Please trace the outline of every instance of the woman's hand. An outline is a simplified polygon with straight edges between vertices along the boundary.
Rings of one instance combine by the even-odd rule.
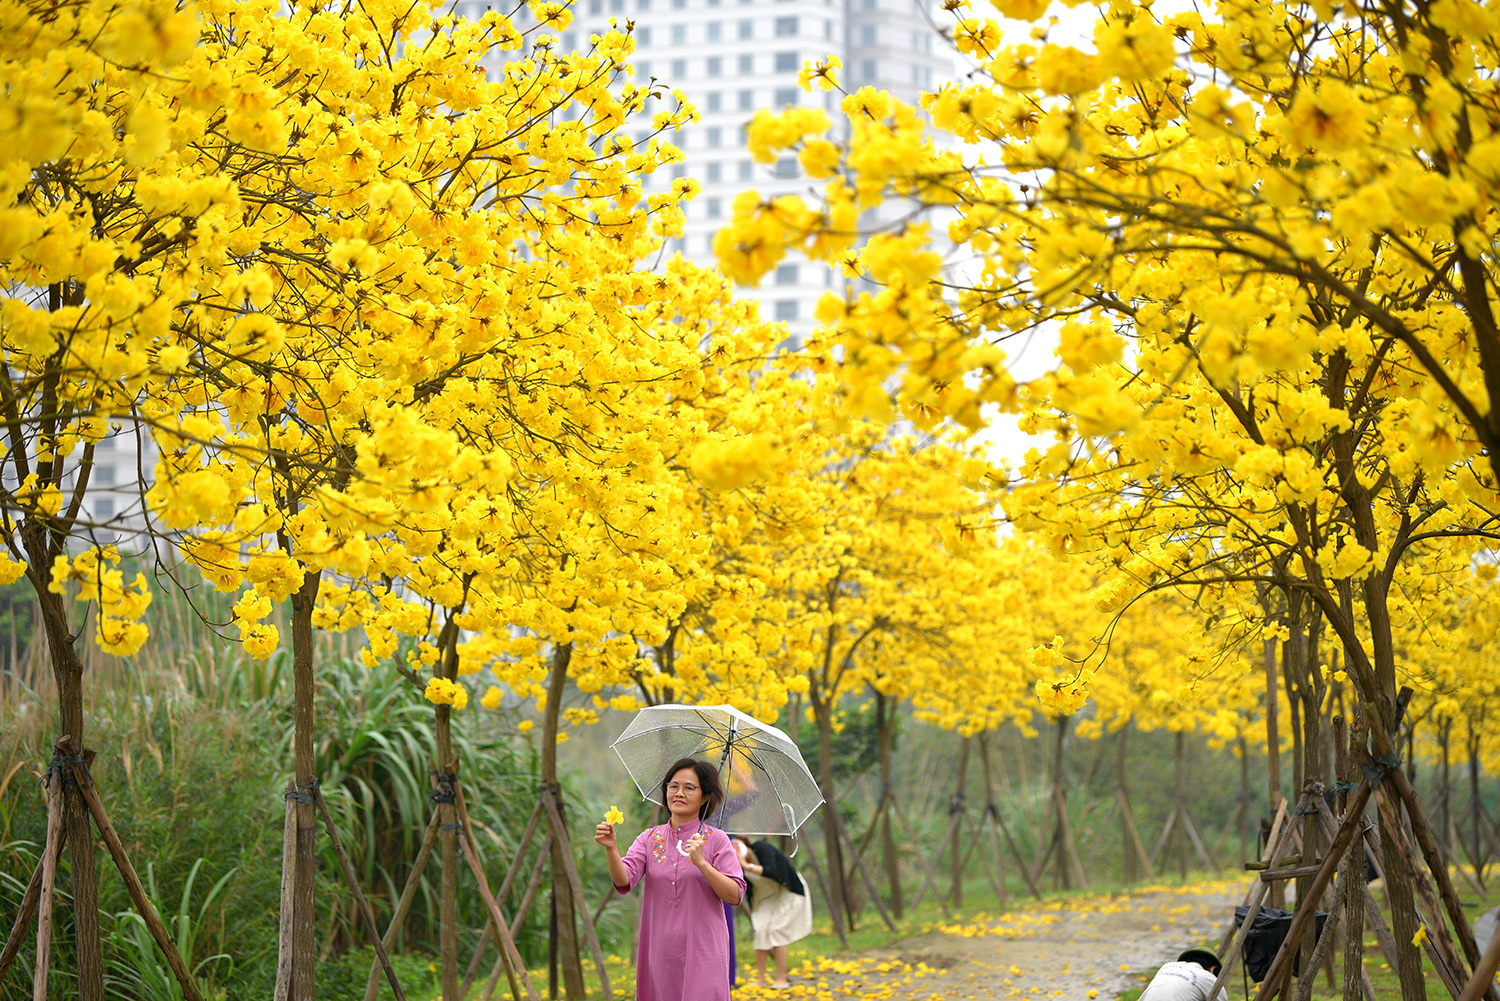
[[[692,836],[684,845],[684,849],[695,866],[701,868],[707,864],[703,854],[703,849],[707,839],[701,831]]]
[[[596,828],[595,841],[607,850],[618,850],[617,836],[613,825],[606,822],[599,824]]]

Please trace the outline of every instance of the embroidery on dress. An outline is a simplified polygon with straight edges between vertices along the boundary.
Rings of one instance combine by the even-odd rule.
[[[657,829],[652,834],[650,840],[650,845],[653,858],[659,863],[664,863],[666,860],[666,843],[665,838],[661,830]]]

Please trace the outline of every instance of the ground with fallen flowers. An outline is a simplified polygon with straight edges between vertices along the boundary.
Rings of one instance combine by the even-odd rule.
[[[1030,904],[1000,915],[980,915],[962,924],[940,923],[929,932],[848,958],[818,957],[793,965],[790,990],[774,991],[743,983],[735,992],[736,1001],[770,998],[859,999],[866,1001],[898,1001],[1021,998],[1115,998],[1120,992],[1139,983],[1138,972],[1159,966],[1193,944],[1216,946],[1235,905],[1241,902],[1245,881],[1212,880],[1181,886],[1141,887],[1127,893],[1092,895]]]

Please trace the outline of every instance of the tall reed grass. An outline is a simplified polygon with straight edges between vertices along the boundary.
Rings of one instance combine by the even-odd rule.
[[[93,769],[119,834],[208,993],[230,1000],[270,997],[274,975],[285,785],[291,774],[290,670],[285,656],[252,662],[216,638],[210,626],[167,608],[156,630],[178,627],[193,640],[133,661],[116,661],[88,676],[88,745],[98,752]],[[317,766],[331,811],[382,927],[392,912],[427,823],[434,741],[432,708],[411,684],[390,671],[369,671],[349,654],[352,642],[324,639],[319,669]],[[45,806],[39,788],[54,734],[45,675],[29,675],[24,686],[14,674],[0,706],[0,933],[8,931],[45,835]],[[513,713],[477,711],[457,716],[455,747],[491,883],[498,887],[535,798],[538,762]],[[172,999],[176,988],[161,978],[167,969],[131,908],[121,880],[101,854],[101,900],[111,995],[123,999]],[[319,865],[319,942],[329,987],[362,993],[361,963],[367,937],[325,838]],[[439,873],[431,863],[396,949],[423,958],[437,948]],[[71,920],[65,864],[53,951],[52,996],[70,996]],[[546,956],[547,908],[538,905],[518,933],[519,945],[533,963]],[[460,912],[470,920],[466,954],[483,927],[480,897],[466,873],[461,875]],[[32,956],[25,950],[0,988],[0,1001],[28,998]],[[588,874],[596,853],[580,851],[580,863]]]

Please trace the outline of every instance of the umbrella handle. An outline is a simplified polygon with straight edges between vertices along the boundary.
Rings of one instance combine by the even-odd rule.
[[[678,853],[684,857],[690,857],[690,853],[684,849],[683,842],[679,841],[675,846]]]

